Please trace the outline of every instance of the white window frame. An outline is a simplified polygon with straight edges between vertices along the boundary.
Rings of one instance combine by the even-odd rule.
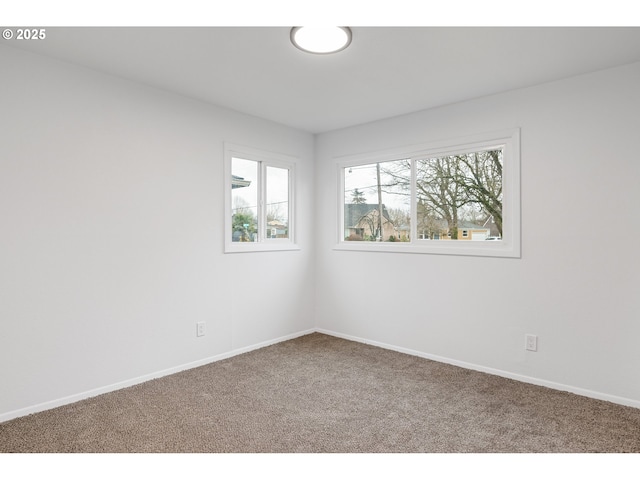
[[[338,181],[337,243],[333,250],[381,252],[502,257],[521,258],[521,213],[520,190],[520,128],[501,131],[475,135],[457,139],[437,141],[405,147],[400,147],[382,151],[340,157],[336,158]],[[407,242],[387,242],[345,241],[343,233],[344,229],[344,172],[347,168],[404,159],[416,159],[461,154],[493,149],[503,147],[503,226],[502,241],[438,241],[419,239],[417,235],[416,208],[416,174],[415,161],[412,161],[411,196],[411,240]]]
[[[297,250],[301,248],[296,244],[295,227],[295,174],[296,158],[292,156],[269,152],[251,147],[225,142],[224,147],[224,166],[225,186],[224,190],[225,226],[224,231],[225,239],[224,243],[225,253],[258,252]],[[232,242],[232,158],[238,158],[258,162],[258,223],[257,242]],[[267,226],[266,217],[266,167],[274,167],[288,170],[288,238],[267,238],[266,231]]]

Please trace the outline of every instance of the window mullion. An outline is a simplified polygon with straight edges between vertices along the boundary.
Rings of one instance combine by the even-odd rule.
[[[293,171],[293,167],[288,167],[287,171],[288,179],[288,186],[287,197],[288,201],[287,205],[288,207],[288,222],[287,220],[288,237],[289,241],[294,241],[295,235],[295,221],[294,217],[295,213],[294,210],[295,202],[294,198]]]
[[[417,238],[417,196],[416,163],[413,157],[410,160],[411,169],[410,188],[410,243],[414,244]]]
[[[267,225],[266,216],[266,189],[267,191],[266,180],[267,176],[266,171],[267,166],[265,162],[259,162],[260,168],[259,167],[258,188],[258,196],[259,200],[258,211],[258,217],[259,221],[258,230],[258,242],[264,242],[266,238],[266,229]]]

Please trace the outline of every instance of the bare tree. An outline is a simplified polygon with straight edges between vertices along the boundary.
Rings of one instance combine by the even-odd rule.
[[[429,158],[415,159],[418,232],[422,235],[432,238],[446,231],[452,239],[458,239],[458,230],[461,220],[468,220],[474,223],[482,223],[492,217],[501,235],[502,231],[502,149]],[[379,185],[380,191],[396,195],[411,195],[411,159],[395,161],[382,163],[383,180]]]
[[[502,150],[492,150],[466,154],[416,160],[416,184],[418,207],[418,229],[430,232],[431,237],[436,230],[443,230],[443,220],[446,224],[452,239],[457,239],[459,221],[465,218],[475,222],[486,221],[491,215],[501,235],[502,231]],[[398,174],[392,169],[386,169],[387,177],[393,179],[393,187],[401,186],[408,192],[410,188],[410,179],[404,174]],[[406,172],[406,166],[402,172]]]
[[[268,222],[273,221],[279,221],[281,222],[285,220],[285,216],[282,212],[282,203],[278,202],[279,203],[272,203],[267,205],[267,216],[266,218]]]
[[[406,226],[407,227],[409,226],[411,221],[410,216],[410,212],[399,208],[388,208],[387,211],[390,220],[394,228],[398,235],[398,239],[402,241],[402,235],[401,228]],[[409,236],[408,232],[406,232],[407,237]]]
[[[459,161],[459,176],[456,181],[464,190],[467,197],[467,202],[479,204],[486,213],[485,218],[492,216],[501,235],[502,233],[502,150],[493,150],[489,151],[479,152],[457,157]]]
[[[467,201],[466,193],[462,185],[458,182],[459,176],[459,160],[452,156],[420,160],[416,161],[416,170],[417,174],[416,185],[418,201],[423,204],[425,218],[436,219],[442,219],[447,222],[448,232],[453,240],[458,238],[458,232],[459,210]]]

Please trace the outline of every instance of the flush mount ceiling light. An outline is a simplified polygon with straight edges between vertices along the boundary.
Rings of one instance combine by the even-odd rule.
[[[328,54],[338,52],[348,47],[351,42],[352,37],[351,30],[347,27],[294,27],[291,31],[290,36],[292,44],[304,52],[319,54]]]

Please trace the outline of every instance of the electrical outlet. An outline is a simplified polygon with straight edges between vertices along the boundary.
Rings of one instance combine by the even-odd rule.
[[[197,336],[204,336],[205,334],[205,322],[199,322],[195,325],[197,325]]]
[[[525,346],[526,350],[533,351],[537,351],[537,336],[535,335],[527,334],[526,337],[526,342]]]

